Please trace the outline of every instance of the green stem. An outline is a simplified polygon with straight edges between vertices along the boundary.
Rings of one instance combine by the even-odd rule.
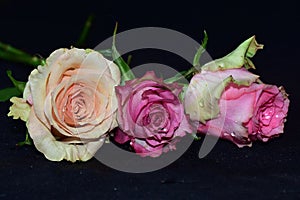
[[[35,67],[44,63],[44,60],[36,56],[17,55],[10,52],[0,51],[0,59],[21,63],[28,65],[34,66]]]
[[[207,32],[205,30],[204,32],[204,37],[202,41],[201,45],[198,49],[194,57],[193,62],[193,66],[200,66],[200,59],[203,53],[204,53],[207,46],[208,38]]]
[[[0,42],[0,51],[3,50],[4,52],[8,52],[15,55],[26,56],[31,57],[31,55],[25,52],[10,45],[6,44],[2,42]]]
[[[197,68],[200,68],[196,66],[191,68],[187,71],[179,73],[181,74],[175,75],[175,76],[165,80],[166,83],[172,83],[177,81],[181,81],[180,80],[185,78],[186,79],[190,78],[190,77],[196,73],[197,73],[201,70]]]
[[[207,46],[208,38],[207,32],[205,30],[204,32],[204,37],[202,41],[201,45],[198,49],[194,57],[193,62],[193,67],[186,71],[180,73],[176,75],[175,76],[165,80],[165,82],[170,83],[172,83],[180,80],[184,78],[188,79],[189,78],[195,74],[201,71],[201,68],[200,59],[203,53],[204,53]]]
[[[196,73],[199,72],[199,68],[198,70],[197,67],[193,67],[191,68],[185,73],[183,75],[184,78],[189,78]]]
[[[85,42],[91,26],[92,24],[93,18],[94,20],[94,15],[89,15],[88,19],[86,21],[82,31],[78,40],[76,43],[76,46],[79,47],[83,46]]]
[[[26,133],[25,140],[21,142],[19,142],[16,144],[17,146],[32,145],[33,143],[33,142],[28,132],[28,130]]]
[[[127,62],[126,62],[129,67],[130,64],[132,59],[132,55],[128,55]]]
[[[123,85],[125,81],[134,79],[135,77],[129,66],[123,59],[120,55],[116,48],[116,35],[118,24],[117,22],[113,33],[112,50],[112,57],[114,62],[116,63],[120,70],[122,77],[121,85],[122,83]]]

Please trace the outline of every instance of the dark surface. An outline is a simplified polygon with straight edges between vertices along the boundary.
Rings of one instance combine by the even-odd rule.
[[[20,48],[28,52],[46,57],[54,50],[61,47],[70,47],[77,39],[86,17],[92,12],[97,15],[86,46],[92,48],[111,35],[115,21],[119,21],[119,31],[146,26],[156,26],[174,29],[183,33],[200,42],[203,30],[207,30],[209,37],[208,51],[214,59],[229,52],[241,42],[255,33],[259,42],[265,44],[265,49],[259,52],[253,60],[257,68],[256,73],[260,74],[263,81],[272,84],[283,85],[290,96],[291,103],[284,135],[265,144],[258,142],[254,143],[253,147],[240,149],[226,141],[220,140],[209,155],[202,159],[198,159],[198,151],[202,141],[196,141],[182,157],[167,167],[158,171],[144,174],[132,174],[120,172],[110,168],[93,159],[85,163],[50,162],[32,146],[16,147],[16,143],[24,139],[25,127],[23,122],[6,117],[10,103],[0,103],[1,132],[0,137],[0,199],[58,199],[100,198],[105,199],[222,199],[228,198],[239,199],[300,199],[300,174],[299,141],[300,137],[299,116],[299,81],[297,69],[299,68],[299,28],[300,16],[295,3],[284,1],[266,6],[259,5],[254,2],[237,3],[200,2],[200,5],[185,1],[179,4],[175,3],[168,4],[154,1],[138,2],[132,5],[126,1],[121,4],[115,2],[94,4],[90,2],[72,3],[33,1],[17,1],[1,0],[0,5],[0,40]],[[4,71],[10,68],[17,79],[26,81],[31,69],[30,67],[9,62],[0,61],[1,88],[11,85]],[[151,61],[146,53],[134,57],[132,66]],[[176,60],[155,54],[155,61],[174,66]],[[184,66],[176,65],[178,69],[184,69]]]

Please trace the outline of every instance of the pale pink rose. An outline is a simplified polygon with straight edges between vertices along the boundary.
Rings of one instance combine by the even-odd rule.
[[[118,120],[120,130],[116,130],[115,140],[119,143],[124,143],[130,140],[130,144],[138,155],[156,157],[169,150],[175,149],[176,139],[184,136],[187,132],[191,132],[191,127],[184,112],[184,109],[178,96],[183,88],[177,85],[179,84],[165,84],[162,79],[158,79],[153,72],[148,72],[141,78],[127,81],[124,86],[117,86],[116,90],[119,106],[117,118]]]
[[[211,102],[217,109],[218,113],[216,117],[209,118],[205,118],[205,121],[200,124],[198,128],[199,132],[212,135],[226,139],[233,142],[240,147],[252,145],[252,141],[259,139],[265,142],[271,138],[283,133],[284,122],[287,115],[289,103],[287,96],[282,87],[278,88],[277,86],[256,83],[257,76],[242,68],[240,69],[232,69],[214,72],[207,71],[195,75],[191,81],[192,86],[188,89],[186,97],[186,108],[190,111],[189,107],[198,102],[204,96],[198,92],[205,91],[203,88],[211,89],[211,95],[217,98],[206,97],[209,98],[204,102]],[[194,120],[196,116],[208,114],[198,110],[194,107],[195,114],[191,116]],[[198,95],[199,98],[192,98]],[[216,99],[217,104],[214,103]]]
[[[118,85],[120,81],[120,73],[118,67],[113,63],[105,58],[97,51],[73,48],[71,49],[59,49],[53,52],[47,60],[45,66],[40,66],[31,72],[27,85],[24,92],[24,97],[31,107],[27,123],[27,128],[36,148],[46,156],[49,160],[58,161],[65,159],[74,162],[77,160],[85,161],[91,158],[94,154],[102,145],[105,139],[105,134],[117,126],[116,118],[117,100],[115,95],[114,86]]]

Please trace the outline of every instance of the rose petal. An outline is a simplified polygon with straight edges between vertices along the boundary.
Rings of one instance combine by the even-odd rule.
[[[64,143],[56,140],[51,133],[47,127],[45,127],[41,121],[40,122],[32,109],[30,115],[27,125],[28,130],[30,135],[34,142],[35,147],[44,154],[46,158],[52,161],[61,161],[63,158],[69,161],[74,162],[78,160],[85,161],[90,159],[103,144],[105,139],[104,138],[100,138],[97,140],[84,144],[80,145]]]
[[[17,119],[19,118],[24,121],[26,122],[28,119],[30,111],[30,105],[27,103],[25,99],[14,97],[13,97],[9,100],[14,104],[9,108],[10,112],[9,111],[8,116],[13,116],[13,119]]]
[[[117,128],[114,134],[114,139],[117,143],[122,144],[123,144],[130,140],[130,137],[120,129],[118,128]]]
[[[227,85],[231,83],[248,86],[249,85],[258,79],[258,76],[253,74],[248,71],[244,69],[229,69],[231,70],[217,71],[218,72],[203,71],[195,75],[192,79],[185,94],[185,98],[184,103],[186,113],[189,114],[192,120],[196,120],[205,123],[206,120],[212,119],[218,116],[219,112],[219,106],[218,108],[219,99]]]

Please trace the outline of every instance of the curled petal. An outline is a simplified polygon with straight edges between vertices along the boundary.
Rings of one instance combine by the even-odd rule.
[[[13,97],[9,100],[14,104],[9,108],[10,112],[9,111],[8,116],[12,116],[14,120],[19,118],[24,121],[26,122],[28,119],[30,111],[30,106],[25,99],[21,98]]]
[[[105,138],[99,138],[96,140],[81,144],[71,143],[65,143],[62,141],[57,141],[48,128],[43,125],[39,120],[35,114],[33,110],[31,110],[30,116],[28,120],[27,125],[28,130],[36,148],[45,155],[46,158],[52,161],[60,161],[64,159],[73,162],[78,161],[76,160],[86,161],[93,157],[94,153],[103,145]]]

